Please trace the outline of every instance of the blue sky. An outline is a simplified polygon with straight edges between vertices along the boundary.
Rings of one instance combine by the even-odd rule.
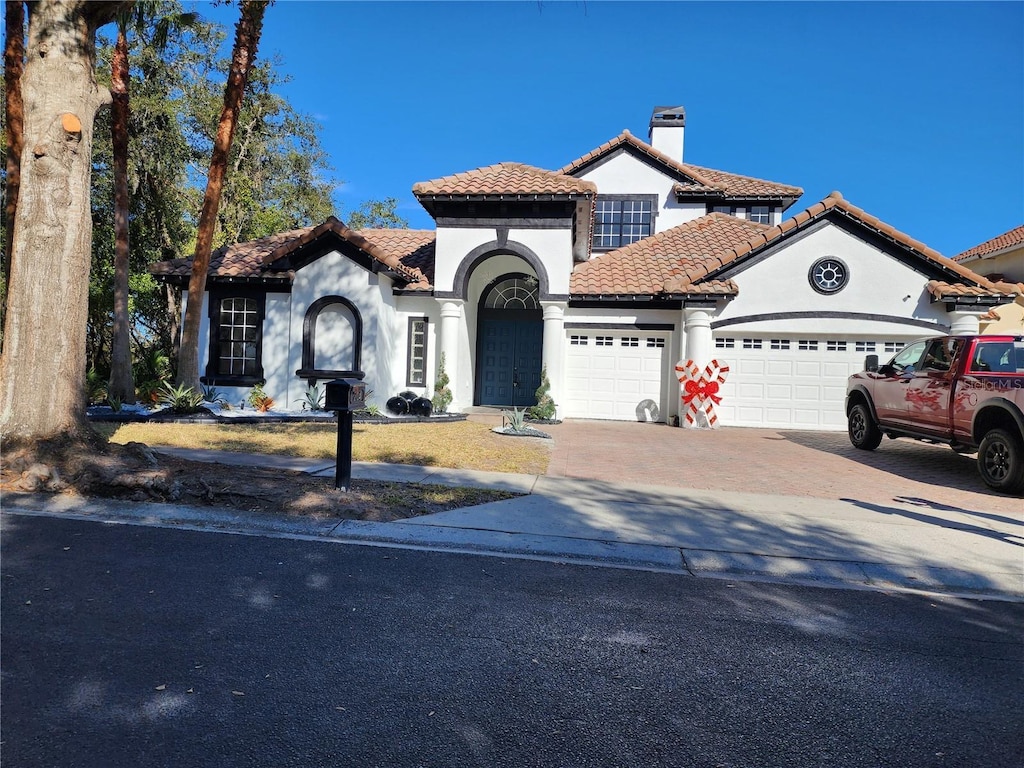
[[[316,118],[337,177],[345,181],[337,196],[341,218],[365,200],[395,197],[411,228],[434,227],[411,193],[413,183],[508,160],[554,170],[628,129],[646,141],[649,114],[656,105],[683,105],[688,113],[684,159],[695,164],[801,186],[806,193],[787,213],[793,215],[838,189],[852,203],[950,257],[1024,222],[1024,3],[837,3],[457,2],[314,2],[279,0],[267,10],[260,55],[279,54],[292,80],[285,93],[297,109]],[[197,3],[200,13],[233,25],[238,10]]]

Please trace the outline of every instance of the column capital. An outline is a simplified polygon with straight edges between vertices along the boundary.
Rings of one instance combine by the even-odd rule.
[[[462,309],[465,301],[457,299],[437,299],[440,306],[440,314],[442,318],[460,318],[462,315]]]
[[[563,319],[568,304],[564,302],[541,302],[543,313],[543,318],[545,321],[550,320],[559,320]]]
[[[950,335],[974,335],[979,333],[980,324],[978,312],[950,312],[951,318]]]

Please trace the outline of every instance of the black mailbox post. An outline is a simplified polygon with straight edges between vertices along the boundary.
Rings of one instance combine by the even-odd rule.
[[[326,383],[325,409],[336,412],[338,420],[335,487],[344,491],[349,490],[351,480],[353,411],[361,409],[365,404],[365,383],[356,379],[337,379]]]

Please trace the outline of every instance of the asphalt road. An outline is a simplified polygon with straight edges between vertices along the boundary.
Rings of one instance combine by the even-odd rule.
[[[2,584],[0,758],[4,768],[92,766],[707,766],[711,767],[1012,766],[1024,765],[1024,605],[703,580],[677,575],[569,566],[541,562],[5,515],[0,570]]]

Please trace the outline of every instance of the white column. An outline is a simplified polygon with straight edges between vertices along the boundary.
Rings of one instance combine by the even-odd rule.
[[[684,324],[685,351],[681,360],[682,364],[691,359],[702,372],[713,356],[713,343],[711,325],[711,313],[708,309],[686,308],[683,310]],[[680,403],[680,426],[687,427],[699,427],[702,423],[689,424],[684,417],[686,410]],[[682,384],[678,384],[677,397],[682,397]]]
[[[442,353],[445,358],[445,369],[450,381],[448,386],[453,395],[453,400],[449,408],[453,412],[459,412],[461,405],[459,401],[459,333],[463,302],[459,300],[443,300],[440,313],[441,319],[439,359]]]
[[[967,312],[950,312],[951,318],[950,335],[973,335],[979,333],[979,318],[977,313]]]
[[[564,315],[567,304],[563,302],[555,303],[542,303],[543,311],[543,343],[542,362],[547,372],[548,379],[551,388],[549,393],[556,405],[556,417],[561,406],[564,389],[563,372],[564,346],[565,342],[564,325]]]
[[[713,343],[711,325],[711,312],[707,309],[684,309],[685,347],[684,361],[688,359],[692,360],[702,369],[713,359]]]

